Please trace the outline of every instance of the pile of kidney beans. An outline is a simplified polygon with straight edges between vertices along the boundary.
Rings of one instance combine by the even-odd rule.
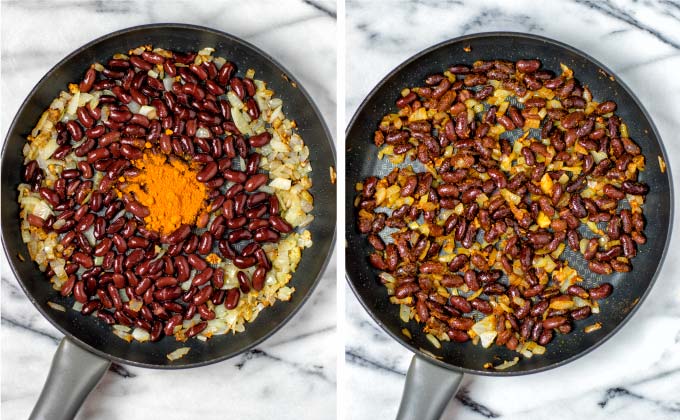
[[[45,175],[34,160],[24,166],[23,179],[52,206],[55,215],[44,220],[34,215],[27,216],[31,225],[60,233],[60,244],[73,251],[66,259],[67,280],[61,288],[61,296],[73,295],[82,305],[82,315],[93,314],[108,324],[119,324],[147,329],[153,341],[174,333],[177,325],[199,313],[201,321],[185,332],[186,338],[199,334],[216,315],[206,302],[235,309],[242,293],[262,289],[266,275],[272,266],[260,244],[279,241],[280,236],[292,232],[292,227],[282,218],[277,197],[257,190],[268,181],[268,175],[257,171],[261,156],[253,149],[266,145],[272,136],[267,132],[245,138],[233,122],[225,93],[230,90],[244,102],[251,119],[257,119],[261,113],[254,99],[256,88],[252,79],[239,77],[235,64],[228,62],[218,69],[213,62],[194,63],[197,53],[173,52],[170,59],[148,50],[127,59],[116,58],[108,61],[101,72],[89,68],[79,86],[81,92],[110,90],[112,95],[102,95],[96,108],[86,105],[77,109],[77,119],[56,125],[59,147],[51,158],[63,160],[70,154],[86,158],[73,169],[63,170],[52,188],[45,185]],[[131,178],[139,172],[131,163],[141,157],[148,141],[154,151],[201,165],[196,179],[208,187],[207,212],[201,215],[193,226],[183,225],[170,234],[162,235],[146,228],[143,221],[149,210],[126,195],[119,198],[116,187],[120,177]],[[210,266],[205,257],[213,251],[232,262],[241,269],[257,266],[251,278],[242,271],[238,272],[239,288],[223,289],[225,271]],[[162,81],[147,74],[159,64],[167,75],[180,77],[167,92]],[[131,111],[128,105],[131,101],[156,108],[157,118],[151,119]],[[92,179],[97,171],[105,174],[96,189]],[[209,129],[210,138],[195,137],[199,128]],[[91,244],[83,233],[92,227],[95,243]],[[185,291],[179,285],[193,277],[191,287]],[[102,108],[109,107],[108,119],[102,122]],[[167,247],[167,252],[159,257],[156,246]],[[130,301],[122,302],[120,291],[124,291]],[[239,168],[239,157],[245,160],[246,168]],[[95,257],[102,257],[101,264],[95,265]],[[48,268],[48,276],[55,274]]]

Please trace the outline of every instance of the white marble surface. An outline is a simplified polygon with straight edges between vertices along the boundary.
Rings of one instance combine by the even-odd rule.
[[[260,47],[283,63],[308,90],[322,111],[331,131],[335,133],[335,55],[336,7],[333,1],[302,0],[259,2],[225,1],[72,1],[2,0],[2,126],[0,137],[4,140],[7,129],[22,100],[42,75],[67,54],[88,41],[112,31],[139,24],[158,22],[180,22],[197,24],[220,29],[241,37]],[[84,419],[164,419],[271,418],[302,419],[335,418],[336,350],[333,345],[336,341],[336,265],[334,257],[319,285],[306,305],[286,326],[254,351],[224,362],[192,370],[162,371],[119,366],[110,371],[86,401],[77,418]],[[40,316],[21,291],[6,262],[4,253],[0,251],[2,271],[2,419],[26,419],[38,396],[61,334]]]
[[[401,62],[423,49],[441,41],[469,33],[503,30],[527,32],[548,36],[585,51],[609,67],[635,91],[658,127],[670,157],[676,192],[678,188],[680,146],[676,140],[680,124],[677,115],[677,101],[680,91],[677,69],[680,64],[680,3],[669,1],[433,1],[425,0],[397,3],[364,0],[347,2],[347,78],[346,117],[348,122],[359,103],[380,79]],[[680,283],[675,275],[680,253],[676,234],[662,271],[650,295],[630,322],[613,338],[592,353],[566,366],[540,374],[513,378],[466,377],[456,398],[450,402],[443,417],[461,419],[495,418],[524,420],[539,419],[680,419]],[[391,339],[371,320],[347,287],[346,298],[348,319],[346,343],[347,419],[391,419],[396,414],[411,353]]]

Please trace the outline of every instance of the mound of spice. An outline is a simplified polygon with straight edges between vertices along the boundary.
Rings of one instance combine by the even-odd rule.
[[[136,176],[125,181],[121,188],[122,194],[132,194],[135,200],[148,209],[149,214],[143,218],[147,228],[162,234],[168,234],[174,231],[182,224],[193,225],[200,211],[204,208],[207,195],[207,187],[196,179],[197,171],[181,160],[147,151],[142,158],[133,162],[135,166],[141,172]]]

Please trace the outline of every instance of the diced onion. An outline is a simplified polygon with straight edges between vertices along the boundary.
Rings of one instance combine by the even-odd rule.
[[[165,90],[169,92],[172,91],[172,86],[174,83],[174,79],[171,77],[166,77],[163,79],[163,83]]]
[[[199,127],[196,131],[196,132],[195,136],[199,138],[209,138],[211,137],[211,133],[209,129],[205,127]]]
[[[494,369],[499,370],[504,370],[511,367],[515,365],[519,362],[519,357],[515,357],[512,361],[505,361],[499,365],[495,366],[494,365]]]
[[[47,303],[48,307],[49,306],[53,309],[58,311],[65,312],[67,312],[66,311],[65,307],[59,304],[49,301]]]
[[[165,356],[170,360],[172,361],[177,360],[183,357],[190,351],[190,347],[181,347],[166,355],[168,356]]]

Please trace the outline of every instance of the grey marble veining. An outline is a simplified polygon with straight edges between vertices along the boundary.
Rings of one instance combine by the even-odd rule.
[[[335,132],[336,5],[334,1],[304,0],[252,2],[230,1],[52,1],[42,0],[8,1],[2,0],[2,86],[0,139],[4,140],[9,125],[21,102],[39,79],[63,57],[86,42],[112,31],[139,24],[158,22],[182,22],[212,27],[234,34],[260,47],[285,65],[314,98],[331,130]],[[289,323],[256,349],[224,362],[190,370],[161,371],[114,365],[87,400],[78,415],[79,419],[164,419],[271,418],[311,419],[335,417],[336,351],[329,343],[335,342],[336,328],[336,263],[334,257],[311,298]],[[2,323],[2,369],[1,418],[10,420],[26,418],[38,397],[61,334],[35,310],[21,290],[8,267],[4,252],[0,252]]]
[[[678,189],[678,152],[677,132],[680,128],[677,107],[680,85],[676,70],[680,64],[680,3],[671,1],[445,1],[425,0],[396,2],[361,0],[347,2],[346,111],[347,123],[364,97],[393,68],[416,53],[439,42],[465,34],[492,31],[517,31],[543,35],[571,45],[591,55],[612,69],[637,95],[650,114],[662,137],[674,172],[674,188]],[[467,376],[458,395],[448,405],[443,418],[469,419],[492,418],[525,420],[536,419],[680,419],[680,283],[677,278],[679,240],[674,236],[661,274],[647,299],[633,318],[616,336],[588,355],[568,365],[540,374],[508,378]],[[346,338],[347,419],[395,418],[411,353],[393,340],[374,323],[347,287],[346,296],[347,330]]]

